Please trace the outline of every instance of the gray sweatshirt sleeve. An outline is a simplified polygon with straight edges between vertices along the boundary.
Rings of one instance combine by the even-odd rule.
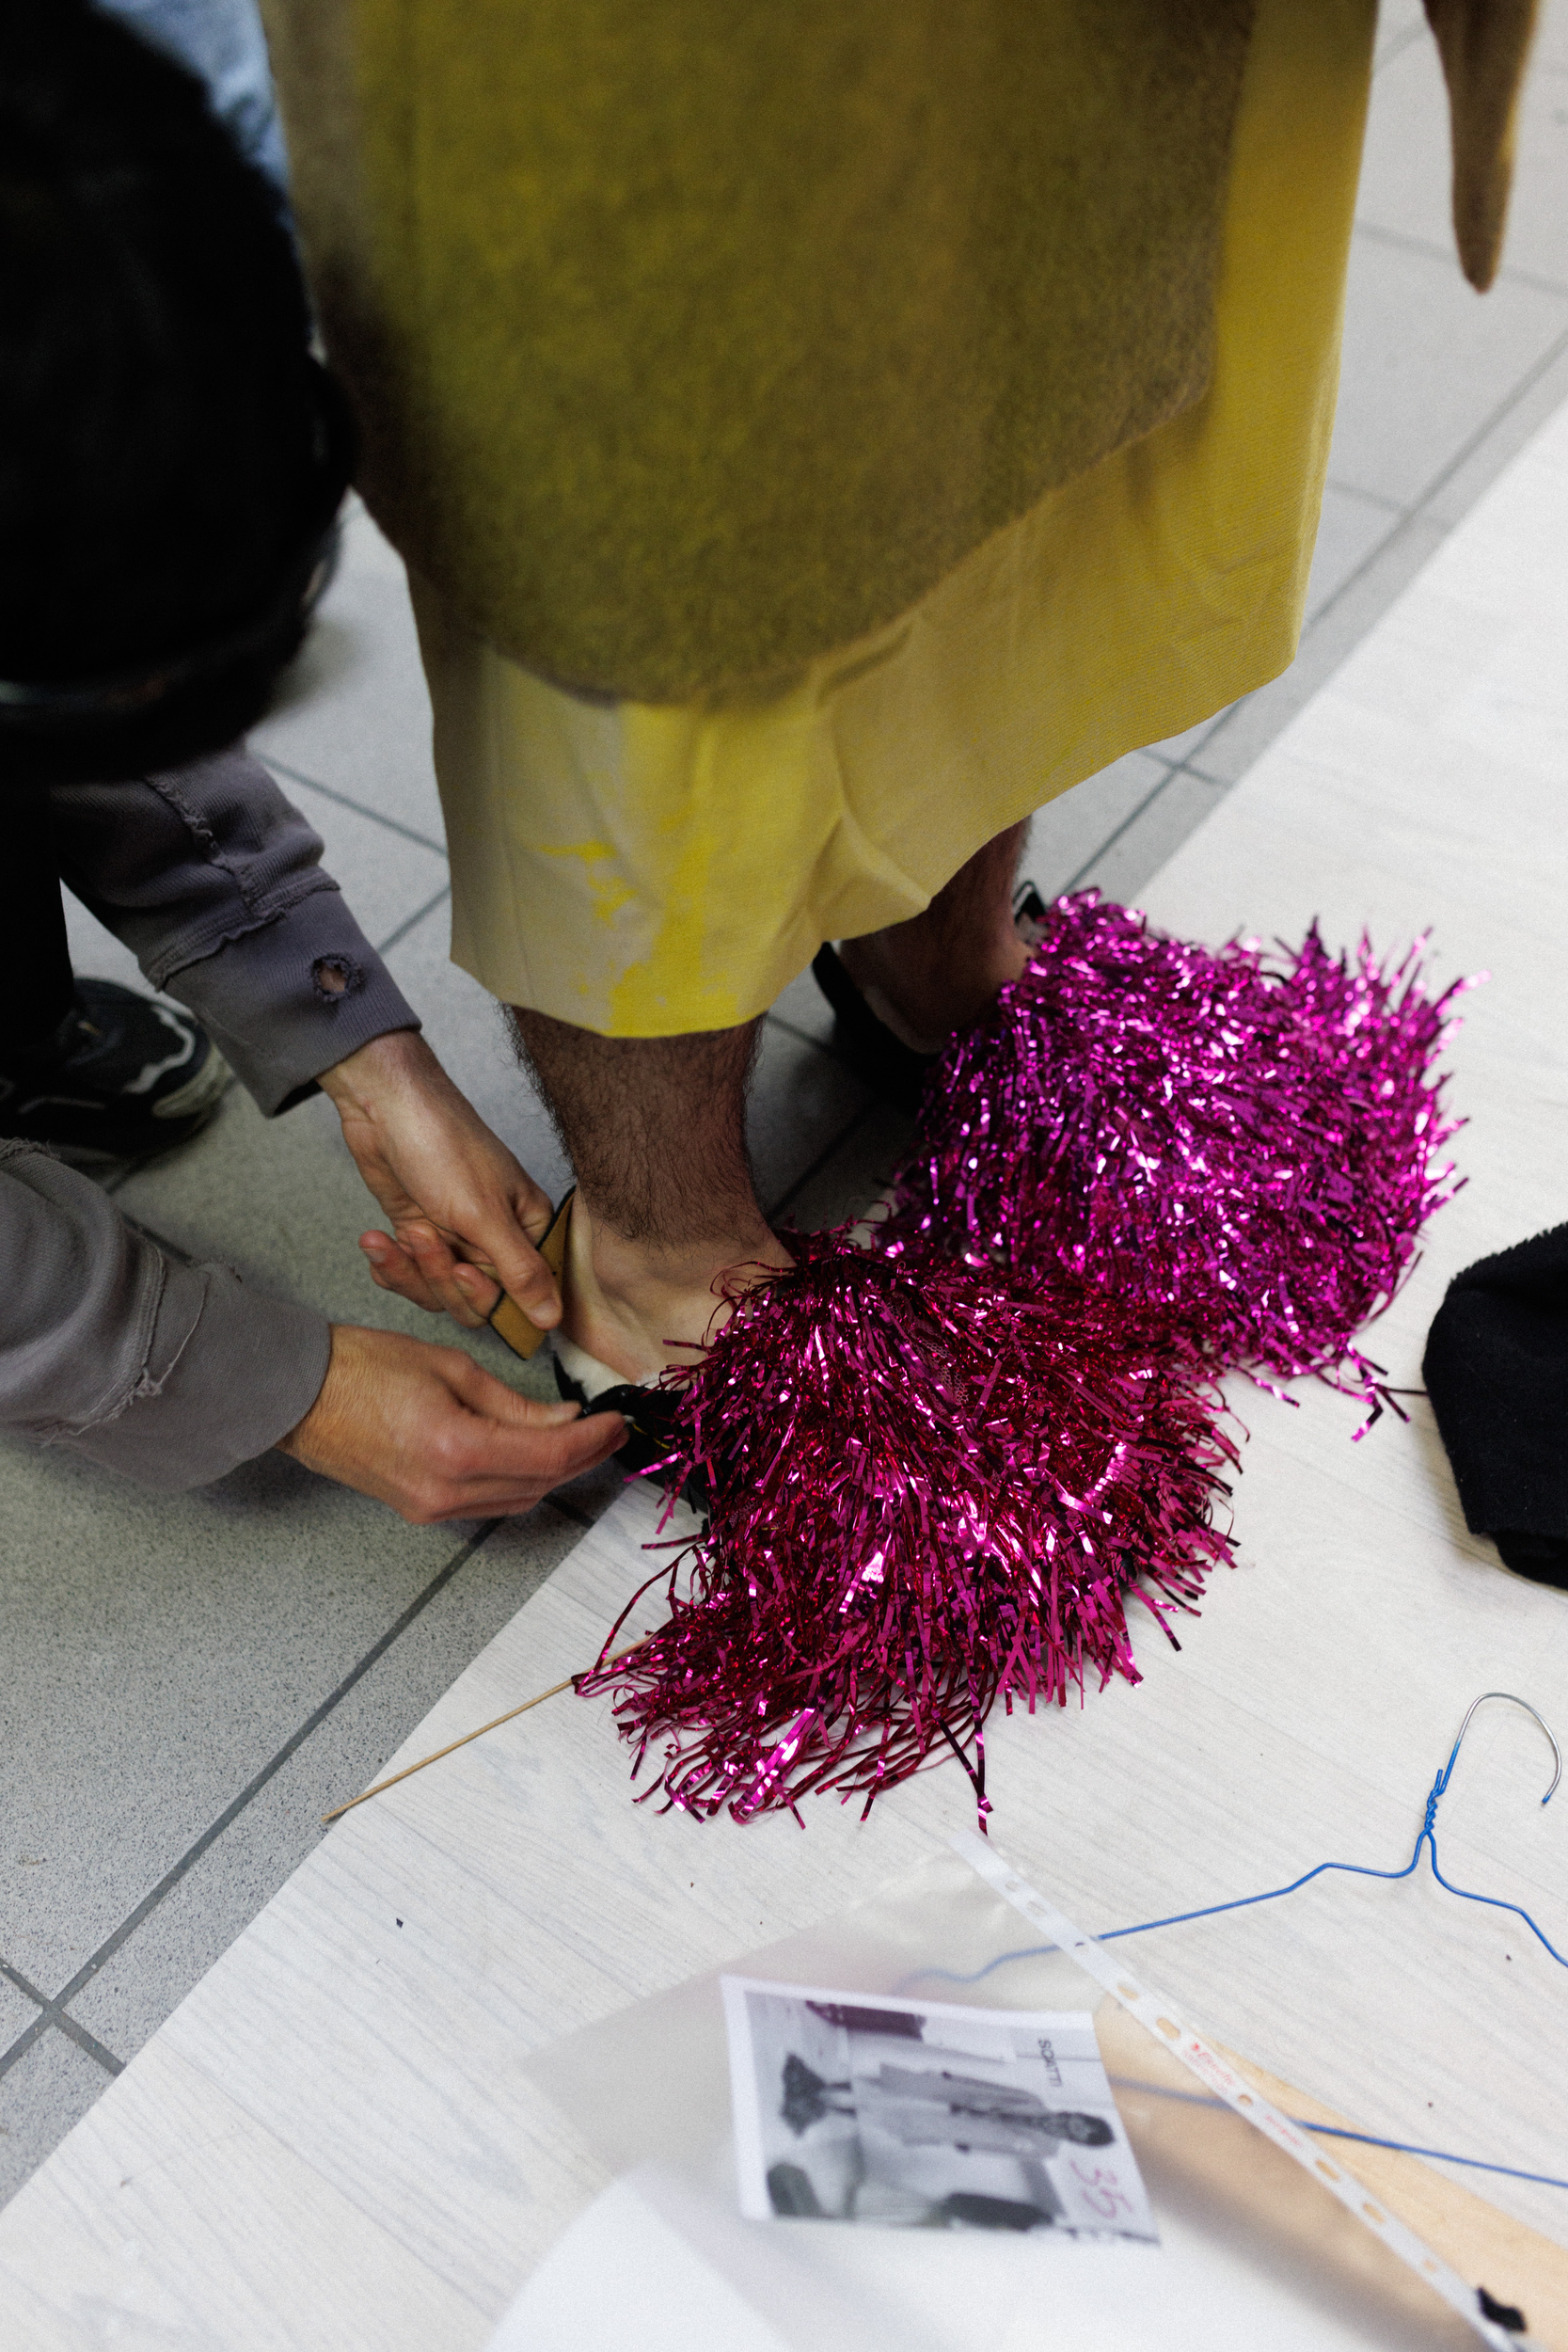
[[[325,1316],[248,1289],[230,1268],[182,1263],[125,1221],[101,1188],[35,1148],[0,1142],[0,1424],[76,1452],[156,1487],[175,1489],[207,1483],[272,1445],[309,1411],[325,1378],[331,1338]],[[50,808],[63,880],[135,954],[148,979],[192,1009],[264,1112],[273,1115],[312,1090],[319,1073],[381,1034],[420,1025],[321,865],[322,841],[258,762],[240,748],[135,782],[54,787]]]
[[[420,1024],[350,913],[335,881],[320,866],[323,843],[259,761],[240,747],[135,782],[55,787],[50,809],[62,877],[74,895],[135,954],[150,983],[181,1000],[197,1015],[264,1113],[272,1116],[314,1091],[318,1074],[377,1036]]]
[[[125,1220],[99,1186],[33,1146],[0,1140],[0,1277],[7,1307],[0,1327],[0,1424],[44,1442],[56,1443],[166,1491],[205,1484],[270,1447],[303,1418],[320,1391],[327,1367],[331,1335],[324,1315],[247,1289],[230,1268],[178,1263]]]

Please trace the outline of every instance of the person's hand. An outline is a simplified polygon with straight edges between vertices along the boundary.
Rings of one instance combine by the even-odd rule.
[[[318,1472],[388,1503],[411,1524],[428,1524],[453,1518],[485,1518],[527,1512],[556,1486],[599,1465],[624,1443],[627,1429],[621,1415],[608,1412],[580,1418],[575,1405],[542,1403],[515,1393],[460,1350],[366,1327],[334,1325],[327,1377],[312,1408],[277,1447]]]
[[[322,1074],[319,1083],[339,1110],[345,1140],[364,1180],[392,1224],[393,1235],[369,1231],[359,1239],[377,1284],[434,1312],[444,1310],[467,1328],[483,1324],[503,1286],[542,1330],[554,1327],[562,1314],[555,1280],[533,1247],[550,1224],[550,1200],[459,1092],[418,1032],[398,1030],[375,1040]]]

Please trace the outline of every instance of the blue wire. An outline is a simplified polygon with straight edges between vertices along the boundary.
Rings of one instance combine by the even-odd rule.
[[[1532,2183],[1568,2189],[1568,2180],[1531,2172],[1521,2169],[1439,2150],[1424,2148],[1336,2127],[1327,2126],[1296,2119],[1304,2128],[1322,2136],[1333,2137],[1475,2169],[1484,2169]]]
[[[1568,2181],[1449,2152],[1427,2148],[1296,2118],[1297,2125],[1321,2137],[1331,2137],[1495,2172],[1533,2183],[1568,2189]],[[1224,2112],[1224,2102],[1202,2094],[1178,2091],[1160,2085],[1144,2084],[1122,2077],[1112,2077],[1117,2086],[1139,2090],[1183,2104],[1196,2104]]]
[[[1289,1884],[1254,1895],[1101,1932],[1096,1940],[1103,1943],[1273,1900],[1292,1893],[1331,1870],[1392,1882],[1404,1881],[1418,1868],[1423,1845],[1429,1848],[1433,1877],[1442,1887],[1460,1898],[1509,1912],[1522,1919],[1554,1961],[1568,1968],[1568,1962],[1522,1906],[1459,1887],[1441,1873],[1435,1842],[1435,1820],[1438,1803],[1448,1788],[1459,1752],[1463,1730],[1427,1796],[1424,1818],[1409,1863],[1401,1869],[1386,1870],[1332,1861],[1317,1866]],[[1568,2189],[1568,2181],[1520,2170],[1515,2168],[1339,2129],[1297,2121],[1312,2131]],[[1055,1951],[1055,1945],[1044,1944],[1006,1952],[972,1974],[960,1974],[939,1968],[920,1969],[902,1980],[934,1979],[957,1985],[976,1984],[1003,1965]]]
[[[1512,1913],[1522,1920],[1555,1961],[1568,1968],[1568,1957],[1559,1951],[1527,1911],[1518,1905],[1459,1887],[1444,1876],[1439,1865],[1434,1833],[1437,1805],[1448,1788],[1459,1751],[1457,1740],[1447,1762],[1438,1774],[1427,1798],[1424,1819],[1408,1864],[1399,1870],[1381,1870],[1360,1866],[1326,1861],[1289,1884],[1260,1894],[1101,1933],[1099,1941],[1107,1942],[1162,1927],[1275,1899],[1295,1891],[1326,1872],[1337,1871],[1393,1882],[1402,1881],[1416,1872],[1423,1845],[1429,1847],[1433,1874],[1440,1886],[1461,1898]]]
[[[1409,1863],[1401,1869],[1386,1870],[1331,1861],[1319,1865],[1285,1886],[1100,1933],[1097,1940],[1103,1943],[1280,1899],[1332,1870],[1391,1882],[1404,1881],[1418,1868],[1423,1845],[1430,1849],[1433,1877],[1442,1887],[1463,1899],[1507,1911],[1521,1918],[1553,1959],[1568,1968],[1568,1961],[1521,1906],[1459,1887],[1444,1876],[1439,1866],[1434,1833],[1437,1804],[1448,1786],[1458,1751],[1457,1741],[1447,1764],[1439,1773],[1427,1799],[1425,1814]],[[1007,1953],[969,1976],[938,1969],[919,1971],[921,1977],[934,1977],[957,1984],[974,1984],[1010,1961],[1041,1955],[1056,1948],[1049,1944]]]

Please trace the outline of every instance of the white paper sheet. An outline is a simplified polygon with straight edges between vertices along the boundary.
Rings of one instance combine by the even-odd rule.
[[[490,2352],[1036,2352],[1047,2344],[1077,2352],[1453,2352],[1467,2340],[1456,2322],[1452,2335],[1365,2311],[1237,2244],[1174,2202],[1160,2206],[1162,2245],[1113,2247],[937,2233],[782,2228],[739,2217],[731,2195],[698,2191],[688,2178],[644,2165],[608,2189],[568,2232],[521,2292],[491,2343]]]
[[[1040,2352],[1044,2344],[1075,2352],[1475,2352],[1476,2337],[1282,2153],[1225,2108],[1193,2101],[1191,2081],[1168,2058],[1176,2088],[1160,2083],[1161,2050],[1138,2038],[1138,2083],[1115,2087],[1160,2234],[1160,2245],[1051,2243],[1051,2233],[782,2226],[740,2214],[720,1973],[689,1979],[536,2054],[527,2070],[570,2120],[586,2153],[621,2177],[568,2232],[523,2291],[494,2344],[494,2352],[709,2352],[709,2327],[737,2352]],[[1018,1946],[1020,1923],[1009,1903],[954,1854],[939,1855],[848,1913],[739,1961],[747,1975],[804,1989],[833,1983],[878,2000],[917,1997],[932,1982],[931,1963],[972,1976]],[[996,2015],[1081,2010],[1099,1990],[1063,1953],[1051,1951],[982,1976],[965,2000]]]

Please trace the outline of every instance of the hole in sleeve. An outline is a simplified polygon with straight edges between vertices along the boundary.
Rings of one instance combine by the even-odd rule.
[[[327,1004],[336,1004],[363,986],[364,974],[361,966],[352,958],[338,953],[330,953],[317,958],[311,968],[312,984],[318,999]]]

